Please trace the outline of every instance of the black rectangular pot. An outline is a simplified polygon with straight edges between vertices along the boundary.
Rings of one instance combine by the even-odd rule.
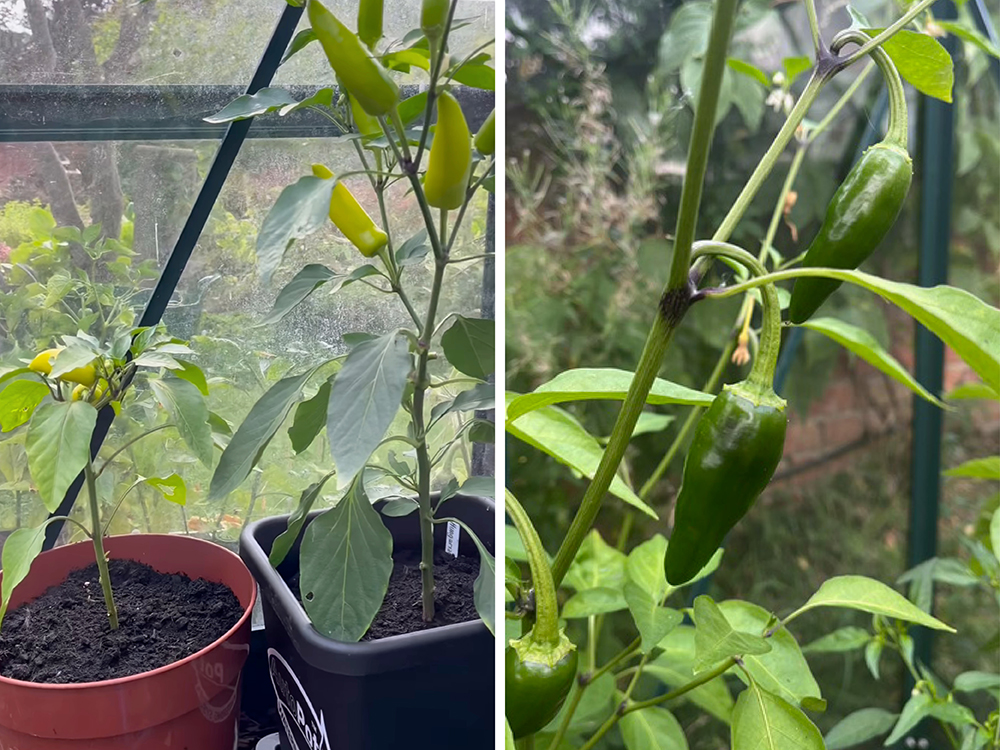
[[[275,538],[287,528],[287,516],[270,518],[249,524],[241,536],[239,553],[259,583],[268,647],[268,669],[282,723],[281,750],[396,750],[401,747],[443,750],[470,750],[494,746],[494,639],[481,619],[368,642],[347,643],[330,640],[315,630],[301,605],[280,574],[269,563],[267,557]],[[494,555],[495,503],[489,499],[458,495],[447,501],[447,512],[469,525]],[[394,549],[419,549],[419,526],[416,512],[404,517],[382,517],[393,538]],[[290,578],[298,567],[298,543],[281,565],[281,573]],[[460,537],[460,554],[479,555],[475,544],[465,532]],[[435,547],[444,548],[446,524],[435,526]]]

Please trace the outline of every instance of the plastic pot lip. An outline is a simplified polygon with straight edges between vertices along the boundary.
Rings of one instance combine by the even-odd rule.
[[[0,686],[22,689],[64,691],[111,688],[122,686],[158,675],[187,665],[201,658],[211,651],[232,638],[244,625],[250,617],[258,596],[258,587],[254,581],[249,603],[239,620],[220,638],[196,652],[180,660],[155,669],[123,677],[108,680],[79,683],[39,683],[14,679],[0,675]],[[248,576],[252,577],[244,562],[236,554],[222,546],[196,537],[182,536],[171,534],[134,534],[136,535],[115,535],[111,537],[104,537],[105,540],[119,536],[125,536],[134,539],[157,537],[174,540],[181,538],[189,542],[207,545],[221,553],[235,557],[245,569]],[[46,551],[44,554],[80,544],[90,545],[91,541],[83,541]]]
[[[288,514],[260,519],[247,525],[240,537],[240,552],[256,558],[252,572],[263,588],[265,581],[274,598],[280,601],[290,621],[289,636],[296,642],[303,642],[306,647],[319,649],[341,658],[362,660],[400,654],[403,649],[435,649],[459,639],[479,637],[489,632],[481,618],[387,637],[372,641],[344,642],[327,637],[316,629],[300,602],[271,563],[256,537],[260,529],[274,523],[287,523]],[[460,494],[447,501],[463,500],[484,504],[495,510],[495,501],[490,498]],[[309,520],[324,511],[310,511]],[[262,591],[261,596],[268,597],[268,592]],[[383,669],[373,669],[379,673]]]

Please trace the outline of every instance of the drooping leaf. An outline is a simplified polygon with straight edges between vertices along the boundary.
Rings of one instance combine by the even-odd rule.
[[[731,69],[744,75],[756,81],[769,90],[771,84],[770,78],[764,72],[754,65],[745,61],[731,57],[727,59],[727,64]]]
[[[150,380],[150,386],[157,400],[168,413],[185,443],[198,459],[207,467],[211,467],[214,458],[211,428],[208,423],[209,412],[206,400],[197,387],[189,381],[175,378],[158,378]]]
[[[327,419],[327,436],[333,459],[340,476],[338,481],[342,486],[356,475],[368,460],[398,412],[408,376],[413,367],[406,337],[394,331],[377,338],[357,345],[347,357],[333,385],[329,400]]]
[[[187,487],[182,477],[175,473],[172,473],[168,476],[163,478],[153,477],[145,479],[145,483],[157,489],[165,499],[182,506],[186,505]]]
[[[967,461],[959,466],[946,470],[943,475],[953,477],[963,477],[994,480],[1000,480],[1000,456],[991,456]]]
[[[15,589],[28,575],[32,563],[42,550],[47,522],[36,528],[22,528],[14,530],[5,541],[0,559],[3,575],[0,584],[0,626],[5,615],[12,595]]]
[[[477,612],[491,634],[495,634],[495,559],[471,528],[463,523],[462,526],[474,541],[480,554],[480,565],[479,572],[473,586],[474,602]]]
[[[939,41],[930,35],[909,30],[903,29],[885,41],[882,47],[895,65],[901,77],[923,94],[951,103],[954,78],[953,63],[951,57]],[[884,29],[864,29],[865,33],[873,38]]]
[[[286,529],[274,540],[269,556],[269,563],[276,568],[285,558],[294,545],[316,500],[320,495],[325,484],[335,473],[330,471],[321,480],[312,484],[301,493],[298,505],[293,513],[289,516]]]
[[[972,44],[988,55],[995,58],[1000,58],[1000,47],[983,34],[977,30],[964,25],[958,22],[935,19],[936,23],[951,34],[958,37],[963,40]]]
[[[288,434],[294,451],[297,455],[307,449],[322,430],[326,423],[330,394],[332,386],[331,381],[327,379],[320,387],[313,397],[300,403],[296,407],[292,423],[288,430]]]
[[[8,432],[25,423],[29,420],[37,407],[50,393],[49,388],[43,383],[36,380],[23,379],[10,382],[0,393],[0,430]]]
[[[316,517],[305,530],[300,551],[300,590],[303,605],[314,627],[321,633],[335,640],[353,643],[359,640],[369,628],[384,599],[392,570],[392,536],[365,494],[362,471],[357,476],[346,494],[337,505]]]
[[[988,400],[1000,401],[1000,394],[995,390],[984,383],[978,382],[966,383],[959,386],[948,392],[945,396],[949,401],[956,400],[989,399]]]
[[[783,59],[782,64],[786,79],[786,86],[790,87],[793,82],[802,74],[809,70],[813,67],[813,60],[805,56],[794,56]]]
[[[538,387],[530,393],[519,396],[508,405],[506,419],[511,422],[531,411],[554,404],[577,400],[624,400],[635,373],[611,368],[580,368],[565,371]],[[665,404],[672,403],[701,406],[707,406],[714,400],[714,396],[657,378],[654,382],[646,401],[650,404]]]
[[[495,90],[495,80],[496,74],[494,69],[487,65],[467,63],[460,68],[451,73],[452,79],[457,82],[474,88],[491,91]]]
[[[991,691],[995,691],[1000,690],[1000,676],[996,673],[977,671],[969,671],[961,674],[956,677],[954,683],[954,690],[960,692]]]
[[[903,385],[926,400],[940,407],[945,408],[944,404],[916,381],[890,353],[886,351],[868,331],[834,318],[824,317],[809,320],[803,326],[823,334],[835,341],[874,367]]]
[[[281,60],[280,64],[284,64],[290,58],[306,47],[309,44],[317,40],[315,33],[311,28],[307,28],[298,32],[292,40],[287,50]],[[290,5],[300,6],[302,2],[289,2]]]
[[[836,607],[853,609],[911,622],[934,629],[955,632],[951,627],[921,610],[897,592],[879,581],[861,576],[841,576],[828,579],[805,604],[784,620],[786,623],[794,617],[814,608],[823,607]]]
[[[57,378],[73,370],[84,367],[92,363],[96,356],[94,348],[88,345],[71,345],[61,350],[54,359],[49,377]]]
[[[457,316],[455,321],[441,337],[441,346],[448,361],[460,372],[471,377],[485,380],[495,369],[495,320]]]
[[[523,415],[515,422],[507,421],[506,430],[509,434],[541,450],[567,466],[592,479],[603,453],[601,445],[571,415],[555,406],[548,406]],[[656,512],[643,502],[625,483],[620,477],[616,476],[612,481],[609,491],[629,504],[656,519]],[[511,401],[519,395],[508,392],[506,396],[508,409]]]
[[[934,701],[926,692],[921,691],[911,695],[904,706],[894,726],[893,730],[883,744],[888,747],[904,738],[906,734],[930,714]]]
[[[738,696],[734,711],[731,732],[733,750],[825,750],[821,733],[803,712],[779,696],[763,689],[754,682]]]
[[[185,380],[191,383],[205,396],[209,395],[208,383],[203,371],[196,365],[185,360],[175,360],[181,365],[180,369],[173,370],[173,375],[178,378]]]
[[[87,402],[53,402],[43,404],[36,408],[27,431],[25,446],[30,474],[45,507],[51,513],[57,509],[71,483],[83,469],[90,456],[90,444],[97,417],[97,410]]]
[[[307,298],[316,290],[331,280],[337,278],[337,274],[327,267],[320,264],[307,264],[281,289],[272,308],[259,325],[273,324],[281,320],[284,316]]]
[[[825,737],[826,750],[841,750],[859,745],[867,741],[888,733],[896,722],[899,715],[879,708],[865,708],[852,713],[832,727]]]
[[[430,423],[432,424],[448,414],[454,412],[458,412],[478,410],[489,410],[495,408],[495,386],[491,383],[479,383],[469,389],[458,394],[453,400],[436,405],[432,410]]]
[[[275,111],[289,104],[297,103],[297,99],[284,89],[267,87],[252,95],[245,94],[236,98],[217,113],[204,118],[206,122],[216,124],[243,120],[265,113]]]
[[[285,188],[263,222],[257,238],[256,249],[259,274],[266,284],[279,266],[286,251],[293,242],[310,234],[324,225],[328,218],[331,195],[336,181],[310,175],[301,178],[295,183]]]
[[[863,628],[850,626],[838,629],[821,637],[802,647],[803,653],[841,653],[853,651],[863,647],[872,640],[872,634]]]
[[[287,377],[279,381],[266,392],[254,405],[223,452],[212,478],[208,497],[208,501],[221,500],[238,487],[248,475],[298,399],[303,386],[314,373],[314,368],[296,376]]]

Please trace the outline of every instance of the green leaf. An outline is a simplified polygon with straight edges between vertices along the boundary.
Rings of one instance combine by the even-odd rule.
[[[496,76],[495,71],[492,67],[480,64],[465,64],[460,68],[452,72],[451,76],[454,81],[474,88],[491,91],[495,90],[495,80]]]
[[[632,433],[633,438],[640,435],[659,432],[667,428],[675,419],[674,415],[661,414],[649,412],[641,412]],[[602,442],[607,443],[610,437],[605,437]]]
[[[624,400],[635,373],[622,370],[607,368],[579,368],[565,371],[538,387],[531,393],[522,395],[508,405],[506,418],[509,423],[532,411],[554,404],[577,400]],[[714,400],[714,396],[657,378],[654,382],[646,402],[655,405],[671,403],[701,406],[707,406]]]
[[[811,609],[822,607],[836,607],[854,609],[901,620],[912,622],[934,629],[956,632],[953,628],[919,609],[899,593],[879,581],[861,576],[842,576],[829,579],[823,583],[818,591],[801,607],[785,619],[786,624],[795,617]]]
[[[191,383],[205,396],[209,395],[208,383],[203,371],[196,365],[190,362],[183,360],[175,360],[181,366],[180,369],[175,369],[172,374],[176,377],[187,381]]]
[[[926,34],[904,29],[899,31],[883,43],[882,47],[892,60],[902,78],[907,81],[923,94],[951,103],[954,78],[953,63],[951,57],[938,40]],[[871,37],[878,35],[884,29],[862,29]]]
[[[733,750],[825,750],[821,733],[803,712],[780,697],[752,683],[739,696],[734,710],[731,733]]]
[[[303,100],[287,104],[279,109],[279,116],[283,117],[296,110],[311,107],[323,107],[330,108],[333,106],[336,90],[330,86],[319,90],[309,97]]]
[[[400,333],[393,331],[373,340],[359,344],[349,353],[332,387],[327,417],[327,437],[334,462],[340,475],[339,482],[342,486],[356,475],[368,460],[397,414],[412,365],[407,339]]]
[[[311,43],[317,40],[315,33],[311,28],[307,28],[298,32],[292,40],[280,63],[283,64],[290,58]],[[301,6],[302,2],[289,2],[290,5]]]
[[[954,683],[954,691],[959,692],[992,691],[1000,690],[1000,674],[977,671],[969,671],[961,674],[956,677]]]
[[[423,70],[428,71],[430,67],[430,62],[427,50],[417,49],[404,49],[388,53],[382,56],[382,63],[391,70],[399,70],[403,72],[409,72],[411,66],[415,66]]]
[[[292,424],[288,430],[288,434],[294,451],[297,455],[307,449],[322,430],[326,423],[330,394],[332,386],[331,381],[327,379],[320,387],[313,397],[300,403],[296,407]]]
[[[317,289],[332,280],[337,279],[337,274],[325,266],[318,264],[306,264],[279,293],[271,310],[259,325],[266,325],[276,323],[307,298]]]
[[[155,351],[149,351],[142,354],[133,361],[137,367],[164,368],[172,370],[180,370],[184,368],[176,359],[167,353]]]
[[[992,515],[989,528],[990,538],[990,543],[995,557],[1000,563],[1000,507]]]
[[[389,500],[380,508],[380,512],[384,515],[390,517],[403,517],[413,512],[419,508],[419,505],[414,498],[397,497]]]
[[[511,728],[505,717],[505,750],[516,750],[516,747]]]
[[[973,44],[986,54],[995,58],[1000,58],[1000,48],[993,42],[977,30],[963,25],[959,22],[941,20],[935,19],[936,23],[951,34]]]
[[[804,56],[796,56],[783,59],[782,64],[786,78],[785,87],[791,87],[792,83],[803,73],[809,70],[813,67],[813,62],[811,58]]]
[[[945,397],[949,400],[961,400],[984,399],[1000,401],[1000,394],[994,389],[984,383],[977,382],[975,383],[968,383],[958,386],[951,391],[947,393]]]
[[[671,712],[664,708],[654,706],[625,714],[619,721],[619,727],[626,750],[688,750],[688,744],[682,728]]]
[[[49,512],[55,512],[71,484],[87,463],[90,456],[90,441],[96,423],[97,411],[93,406],[85,402],[51,402],[40,405],[34,412],[27,431],[25,446],[30,474],[42,501]]]
[[[214,458],[211,428],[208,423],[209,413],[206,400],[197,387],[188,381],[175,378],[158,378],[148,381],[157,400],[169,414],[183,440],[196,457],[207,467],[211,467]]]
[[[823,703],[821,691],[793,635],[786,628],[781,628],[766,639],[773,649],[768,653],[744,657],[744,666],[754,680],[764,689],[780,695],[793,704],[819,708]],[[738,600],[729,600],[718,603],[719,608],[734,629],[745,633],[760,634],[771,627],[773,620],[771,613],[756,605]],[[746,683],[746,678],[742,670],[735,669],[731,671]]]
[[[494,444],[496,436],[496,425],[492,422],[482,419],[475,419],[469,429],[467,433],[469,441],[476,443]]]
[[[427,101],[427,91],[404,99],[397,107],[400,117],[404,125],[408,125],[414,121],[419,116],[425,112]]]
[[[361,470],[346,494],[337,505],[316,517],[305,530],[300,551],[300,589],[303,605],[314,627],[322,634],[337,641],[357,642],[369,628],[384,599],[393,567],[392,552],[392,537],[366,495]]]
[[[881,347],[877,340],[868,331],[835,318],[824,317],[811,319],[802,326],[823,334],[840,344],[872,366],[902,384],[921,397],[945,409],[946,405],[919,384],[891,354]]]
[[[591,529],[582,543],[561,584],[579,592],[588,589],[603,587],[614,589],[622,589],[626,579],[626,555],[605,542],[597,529]]]
[[[802,647],[803,653],[843,653],[852,651],[866,646],[868,642],[872,640],[872,635],[865,629],[851,626],[838,629]]]
[[[457,491],[461,494],[470,496],[494,498],[496,490],[496,478],[489,476],[470,476],[461,485]]]
[[[683,616],[680,612],[661,606],[669,587],[666,580],[664,565],[667,543],[662,535],[658,534],[633,549],[626,559],[626,580],[623,590],[624,597],[642,640],[641,650],[648,653],[674,628],[682,622]]]
[[[694,680],[695,647],[695,627],[681,625],[669,633],[659,644],[662,654],[648,663],[642,673],[660,681],[670,688],[678,688]],[[731,718],[734,702],[723,676],[720,676],[684,694],[680,700],[689,700],[711,715],[728,724]]]
[[[581,590],[571,596],[563,605],[560,614],[564,619],[576,619],[623,610],[629,607],[621,588],[595,587]]]
[[[430,246],[428,242],[428,237],[426,229],[421,229],[402,244],[396,251],[395,255],[397,264],[401,267],[418,263],[427,255],[430,250]]]
[[[242,95],[236,98],[217,113],[204,118],[204,121],[215,124],[244,120],[260,114],[276,111],[286,105],[299,102],[288,92],[282,88],[262,88],[258,93],[251,95]]]
[[[658,63],[658,73],[668,74],[680,69],[686,60],[704,54],[707,46],[713,7],[711,3],[698,1],[685,3],[679,6],[671,17],[668,30],[661,38],[659,46]]]
[[[507,421],[505,430],[511,435],[546,453],[581,474],[592,479],[603,454],[602,446],[569,414],[558,407],[548,406],[524,415],[515,422]],[[616,476],[611,483],[610,492],[653,518],[657,518],[655,511],[643,502],[625,483],[620,477]],[[518,394],[507,392],[507,407]]]
[[[54,359],[49,377],[57,378],[73,370],[83,367],[92,363],[96,356],[95,350],[88,346],[73,345],[61,350]]]
[[[293,243],[322,227],[328,219],[331,196],[336,180],[324,179],[310,175],[301,178],[295,183],[285,188],[263,222],[257,238],[256,249],[259,273],[266,284],[280,265],[285,252]]]
[[[478,613],[491,634],[495,634],[495,603],[494,599],[495,587],[495,559],[478,537],[464,522],[462,525],[476,545],[480,555],[480,565],[479,572],[473,586],[473,597],[475,606]]]
[[[223,452],[212,478],[208,498],[210,502],[224,498],[239,486],[248,475],[298,399],[303,386],[316,370],[312,369],[297,376],[288,377],[279,381],[266,392],[254,405]]]
[[[317,482],[310,485],[301,493],[298,505],[293,513],[289,516],[286,529],[276,538],[272,545],[268,558],[271,565],[276,568],[285,558],[294,545],[316,500],[320,495],[325,484],[336,472],[330,472]]]
[[[889,732],[898,718],[898,714],[877,708],[864,708],[849,715],[832,727],[825,737],[826,750],[839,750],[852,747],[885,734]]]
[[[749,63],[739,59],[730,57],[727,61],[728,66],[733,70],[742,74],[758,82],[767,89],[771,87],[771,82],[767,74],[757,67]]]
[[[29,420],[37,407],[50,393],[48,386],[36,380],[29,380],[25,379],[12,381],[0,392],[0,428],[4,432],[8,432],[25,423]]]
[[[430,424],[434,424],[449,413],[479,410],[489,410],[495,408],[495,386],[491,383],[480,383],[467,390],[461,392],[453,399],[434,406],[431,412]]]
[[[875,680],[880,680],[880,661],[885,645],[882,640],[877,638],[870,641],[866,646],[864,652],[864,657],[866,665],[870,673]]]
[[[186,500],[187,490],[186,485],[182,477],[175,473],[171,473],[170,475],[164,478],[151,477],[144,480],[146,484],[156,489],[169,501],[182,506],[186,505]]]
[[[930,714],[930,710],[933,704],[933,699],[924,692],[917,692],[908,699],[890,735],[884,742],[884,746],[888,747],[904,738],[906,734]]]
[[[32,563],[42,550],[47,522],[36,528],[22,528],[14,530],[4,542],[1,559],[3,575],[0,584],[0,625],[5,615],[12,595],[15,589],[28,575]]]
[[[606,719],[611,709],[616,690],[613,675],[605,672],[588,685],[580,697],[576,710],[570,719],[569,726],[572,732],[592,731]],[[564,720],[569,707],[574,702],[576,694],[580,689],[578,682],[574,681],[571,691],[555,718],[547,725],[546,731],[555,732]],[[569,750],[574,746],[562,744],[558,750]],[[541,735],[536,735],[536,749],[538,745],[537,740],[541,739]],[[542,748],[547,747],[543,741]]]
[[[963,477],[996,480],[1000,480],[1000,455],[969,460],[959,466],[943,471],[944,475],[952,477]]]
[[[448,361],[460,372],[471,377],[485,380],[495,370],[495,321],[488,319],[469,318],[457,315],[455,321],[441,337],[441,346]]]
[[[717,605],[710,597],[703,595],[695,598],[694,609],[696,661],[694,667],[695,674],[706,670],[731,657],[766,653],[771,651],[771,645],[764,638],[752,634],[739,632],[732,627]]]

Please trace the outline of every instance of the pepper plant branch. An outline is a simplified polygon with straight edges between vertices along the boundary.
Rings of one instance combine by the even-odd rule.
[[[581,701],[584,691],[588,685],[582,685],[578,684],[577,690],[574,692],[562,721],[551,741],[548,746],[548,750],[557,750],[562,742],[568,730],[571,720]]]
[[[804,0],[815,55],[818,61],[821,55],[822,45],[816,7],[815,0]]]
[[[172,423],[167,423],[153,428],[128,441],[110,455],[103,463],[100,468],[95,474],[95,479],[100,477],[104,471],[116,457],[143,438],[158,431],[176,426]]]
[[[830,126],[837,117],[842,109],[850,100],[864,82],[875,66],[875,62],[869,62],[848,87],[834,105],[817,125],[810,129],[805,141],[805,145],[809,145]]]
[[[459,212],[453,226],[450,237],[447,242],[445,253],[449,257],[457,236],[459,228],[464,218],[467,208],[476,192],[483,184],[492,171],[495,160],[491,158],[485,170],[473,184],[469,188],[466,194],[466,198],[459,210]],[[442,238],[445,232],[442,229]]]
[[[715,7],[712,26],[689,149],[669,279],[631,384],[598,467],[556,556],[553,566],[553,579],[558,587],[597,515],[604,497],[616,473],[672,337],[689,304],[690,296],[688,274],[702,186],[715,124],[715,114],[726,61],[726,52],[736,12],[737,0],[719,0]]]
[[[911,22],[914,18],[933,4],[936,0],[921,0],[909,8],[900,18],[875,36],[871,38],[855,51],[838,63],[838,68],[845,68],[852,64],[871,52],[874,48],[878,47]]]

